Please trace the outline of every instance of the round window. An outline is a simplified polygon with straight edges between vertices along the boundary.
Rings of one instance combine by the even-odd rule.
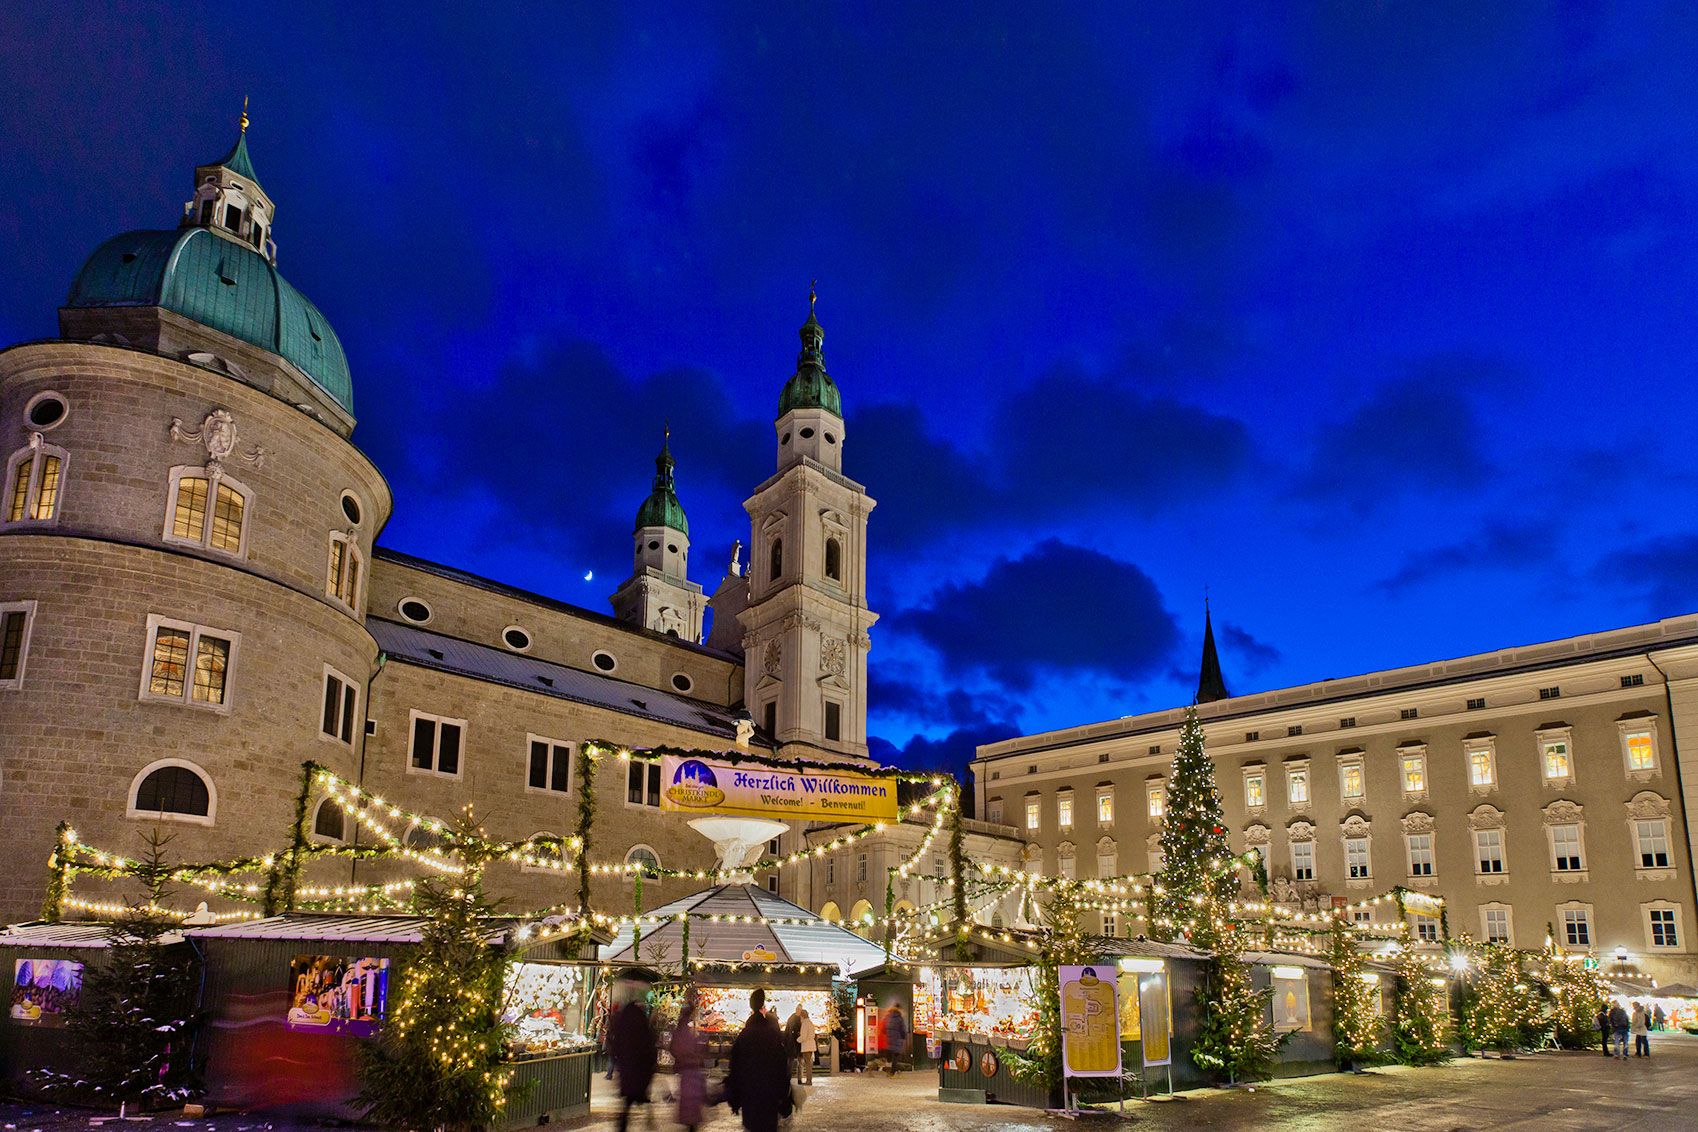
[[[668,552],[674,554],[678,553],[678,547],[674,544],[668,544],[667,548]]]
[[[529,648],[532,642],[529,633],[521,627],[515,626],[509,626],[503,632],[502,639],[507,646],[516,651],[523,651]]]
[[[836,440],[835,436],[831,432],[826,432],[823,437],[828,444],[835,444]]]
[[[671,681],[672,685],[678,692],[687,694],[693,690],[693,682],[689,676],[680,673],[674,675]]]
[[[658,550],[660,545],[659,540],[651,540],[648,544],[648,549],[651,551]]]
[[[25,416],[30,426],[35,430],[48,431],[62,423],[68,414],[69,409],[67,401],[57,392],[48,391],[34,395],[26,405]]]
[[[357,526],[362,522],[363,512],[359,499],[351,492],[344,492],[341,497],[341,508],[348,521]]]
[[[416,624],[424,624],[431,620],[433,613],[430,606],[422,600],[415,598],[406,598],[399,602],[397,607],[398,611],[403,618]]]
[[[596,651],[592,657],[592,662],[596,668],[604,672],[613,672],[617,667],[617,661],[612,655],[604,651]]]
[[[802,439],[810,439],[814,434],[814,430],[811,428],[804,428],[799,431]]]

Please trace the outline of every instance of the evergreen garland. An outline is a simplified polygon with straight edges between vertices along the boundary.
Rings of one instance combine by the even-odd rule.
[[[1198,1066],[1230,1084],[1268,1076],[1278,1052],[1290,1035],[1274,1030],[1271,1015],[1272,987],[1255,988],[1250,965],[1242,959],[1240,932],[1223,917],[1220,904],[1206,897],[1194,936],[1213,951],[1205,965],[1204,980],[1197,993],[1201,1017],[1198,1035],[1190,1056]]]
[[[1038,1019],[1027,1050],[1007,1049],[1002,1058],[1016,1080],[1039,1087],[1052,1096],[1063,1087],[1064,1069],[1059,987],[1059,966],[1086,963],[1094,959],[1082,929],[1083,888],[1075,881],[1059,880],[1044,911],[1044,923],[1034,981]]]
[[[47,922],[58,922],[62,916],[64,902],[69,892],[72,867],[69,836],[72,828],[69,821],[63,820],[57,824],[55,847],[50,854],[48,866],[49,872],[40,919]]]
[[[1370,983],[1363,978],[1365,965],[1352,930],[1342,916],[1335,916],[1330,933],[1329,950],[1333,990],[1333,1017],[1334,1057],[1340,1068],[1347,1069],[1376,1064],[1384,1059],[1380,1041],[1381,1021],[1379,1007],[1380,992],[1377,983]]]
[[[596,781],[599,762],[594,744],[580,744],[577,759],[577,781],[579,785],[576,866],[578,877],[578,912],[582,920],[583,928],[568,947],[569,954],[574,958],[589,938],[591,906],[591,872],[588,859],[596,810]]]
[[[268,870],[262,908],[265,916],[273,916],[281,910],[294,910],[296,893],[302,868],[302,859],[309,840],[307,831],[308,809],[313,779],[320,769],[319,765],[309,760],[302,764],[301,784],[296,797],[288,849],[277,857]]]
[[[1163,867],[1159,877],[1160,890],[1153,902],[1157,914],[1151,921],[1152,934],[1158,939],[1171,940],[1187,933],[1187,926],[1199,921],[1199,908],[1208,901],[1223,904],[1233,898],[1236,881],[1225,829],[1225,821],[1212,763],[1204,749],[1204,733],[1194,706],[1187,710],[1168,780],[1160,841]]]
[[[961,788],[957,786],[951,820],[949,849],[950,867],[950,883],[952,887],[952,910],[956,928],[955,952],[957,961],[964,962],[970,960],[968,901],[965,883],[966,862],[965,857]]]

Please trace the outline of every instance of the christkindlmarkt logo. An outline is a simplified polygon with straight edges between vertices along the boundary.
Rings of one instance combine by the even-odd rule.
[[[711,768],[699,760],[690,759],[682,763],[675,772],[673,782],[667,789],[667,797],[679,805],[694,808],[708,808],[720,805],[725,799],[725,793],[718,788],[716,778]]]

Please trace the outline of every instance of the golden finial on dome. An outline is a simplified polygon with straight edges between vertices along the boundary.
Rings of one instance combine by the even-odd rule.
[[[250,123],[248,112],[248,96],[244,95],[243,106],[239,121],[240,126],[240,130],[244,135]]]
[[[810,281],[810,313],[813,313],[817,299],[817,278]]]

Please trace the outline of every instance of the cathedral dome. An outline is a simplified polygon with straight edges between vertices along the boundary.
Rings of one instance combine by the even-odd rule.
[[[688,537],[689,529],[687,518],[676,493],[675,482],[675,462],[669,451],[669,443],[663,443],[662,450],[656,460],[656,471],[651,492],[640,506],[635,519],[634,529],[639,530],[648,527],[668,527]]]
[[[113,237],[96,249],[74,280],[65,306],[72,308],[132,306],[164,308],[278,355],[299,369],[346,410],[352,414],[351,374],[340,340],[317,308],[279,274],[273,263],[258,251],[207,227],[191,227],[162,231],[136,231]]]
[[[813,299],[810,295],[810,314],[800,331],[803,347],[799,357],[796,371],[783,387],[779,404],[778,417],[798,409],[820,409],[842,418],[841,396],[838,388],[826,371],[823,360],[823,330],[812,309]]]

